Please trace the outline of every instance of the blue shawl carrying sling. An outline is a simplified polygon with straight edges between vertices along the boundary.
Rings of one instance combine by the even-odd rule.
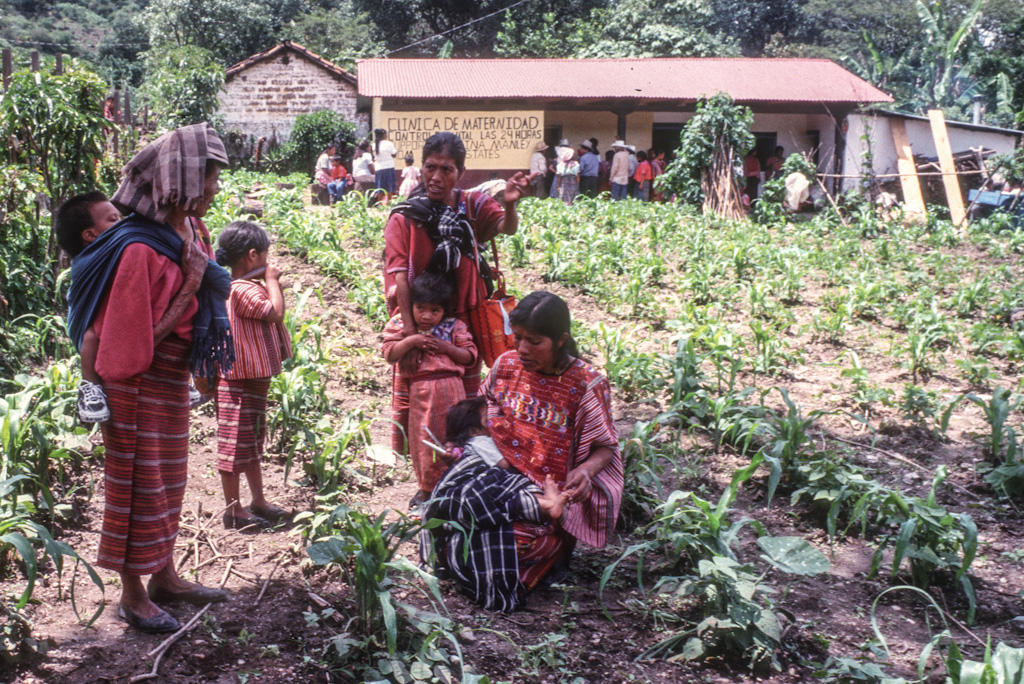
[[[105,231],[73,260],[71,272],[72,280],[68,295],[68,332],[76,347],[80,348],[85,331],[91,325],[112,281],[123,251],[132,243],[141,242],[159,254],[179,264],[183,241],[170,226],[152,221],[138,214],[132,214]],[[189,361],[191,371],[194,375],[211,379],[221,370],[226,371],[232,367],[235,355],[226,305],[230,292],[231,277],[224,268],[209,259],[197,296],[199,307],[193,322],[193,338]]]

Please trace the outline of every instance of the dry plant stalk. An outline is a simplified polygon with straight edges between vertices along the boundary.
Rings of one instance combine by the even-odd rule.
[[[146,657],[155,657],[152,669],[146,673],[134,676],[129,680],[130,684],[157,678],[160,662],[171,646],[194,627],[202,616],[210,609],[213,603],[206,603],[187,623],[149,652]],[[223,589],[229,577],[232,573],[233,559],[229,559],[218,588]]]
[[[704,198],[703,207],[704,214],[709,212],[726,219],[745,219],[746,213],[739,189],[734,178],[733,149],[720,138],[716,142],[710,167],[701,173],[701,187]]]

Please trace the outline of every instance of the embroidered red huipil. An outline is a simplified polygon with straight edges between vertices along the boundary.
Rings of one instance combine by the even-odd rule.
[[[546,375],[523,369],[515,350],[500,356],[486,378],[484,392],[488,400],[488,427],[503,456],[518,470],[541,487],[548,474],[561,485],[565,482],[568,472],[589,458],[594,449],[606,446],[614,451],[613,459],[592,481],[593,488],[589,500],[569,505],[561,523],[563,529],[587,544],[599,547],[606,543],[608,534],[614,530],[622,497],[623,473],[616,429],[612,418],[610,386],[606,378],[591,366],[578,359],[561,375]]]

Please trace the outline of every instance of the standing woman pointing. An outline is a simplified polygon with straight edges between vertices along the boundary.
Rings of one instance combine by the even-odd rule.
[[[465,169],[466,149],[460,137],[452,132],[438,132],[425,142],[422,152],[421,184],[408,199],[394,207],[384,230],[385,244],[384,262],[386,295],[390,316],[401,314],[404,336],[417,333],[409,291],[411,281],[423,271],[433,272],[449,280],[455,292],[450,309],[456,318],[468,323],[468,313],[477,306],[481,288],[481,273],[476,254],[480,245],[501,234],[513,235],[518,228],[517,202],[528,192],[530,176],[520,171],[507,180],[503,204],[480,191],[465,191],[455,187]],[[393,431],[392,446],[397,453],[404,453],[408,419],[408,386],[395,374],[393,381],[393,416],[396,426]],[[463,376],[466,396],[475,396],[479,388],[481,365],[479,359]]]

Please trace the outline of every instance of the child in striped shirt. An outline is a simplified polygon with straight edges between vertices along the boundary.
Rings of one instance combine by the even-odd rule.
[[[268,262],[269,238],[265,230],[254,222],[236,221],[227,225],[219,235],[216,256],[218,263],[231,269],[232,283],[228,309],[236,358],[232,369],[221,376],[217,387],[216,400],[218,427],[218,462],[227,508],[222,518],[226,528],[258,531],[286,518],[288,513],[267,501],[264,494],[260,464],[266,430],[265,411],[271,377],[281,372],[283,361],[291,356],[290,338],[283,324],[285,306],[280,279],[281,269]],[[240,506],[239,473],[244,473],[248,482],[252,501],[248,511]]]

